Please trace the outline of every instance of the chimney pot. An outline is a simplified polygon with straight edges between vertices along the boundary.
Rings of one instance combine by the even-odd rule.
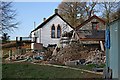
[[[58,13],[58,9],[55,9],[55,13]]]
[[[46,18],[43,18],[43,21],[46,21]]]

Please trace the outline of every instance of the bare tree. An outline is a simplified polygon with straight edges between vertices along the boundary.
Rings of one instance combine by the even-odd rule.
[[[120,8],[118,8],[118,10],[114,13],[113,13],[111,17],[112,21],[117,19],[120,18]]]
[[[18,22],[16,22],[15,18],[16,14],[16,10],[12,9],[12,2],[4,2],[0,1],[0,32],[3,33],[10,31],[13,31],[14,28],[17,28]]]
[[[119,6],[118,4],[118,8],[116,12],[112,14],[111,18],[112,16],[112,20],[116,20],[116,19],[120,18],[120,2],[118,2]]]
[[[59,14],[65,19],[74,27],[78,26],[78,25],[88,18],[92,16],[93,13],[94,15],[95,9],[94,10],[96,3],[94,2],[89,3],[85,2],[60,2],[62,3],[58,6],[59,12]]]
[[[87,3],[86,3],[85,7],[83,7],[85,10],[87,14],[87,16],[89,19],[92,15],[93,14],[98,11],[94,9],[96,8],[95,7],[97,3],[95,2],[89,2]]]
[[[78,22],[77,19],[79,13],[78,8],[81,8],[79,7],[80,3],[76,2],[63,2],[58,6],[59,10],[59,14],[68,21],[71,25],[75,27],[76,26]],[[80,16],[82,16],[81,14]]]
[[[3,33],[1,39],[2,37],[2,43],[6,43],[9,42],[10,38],[10,36],[8,36],[8,33]]]
[[[104,18],[105,18],[107,23],[109,23],[112,19],[111,15],[117,11],[118,7],[118,2],[103,2],[105,3],[100,3],[100,6],[102,10],[100,11],[103,11],[102,14]]]

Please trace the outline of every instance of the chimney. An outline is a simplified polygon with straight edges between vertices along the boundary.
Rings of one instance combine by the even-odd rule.
[[[43,18],[43,21],[46,21],[46,18]]]
[[[55,13],[58,13],[58,9],[55,9]]]

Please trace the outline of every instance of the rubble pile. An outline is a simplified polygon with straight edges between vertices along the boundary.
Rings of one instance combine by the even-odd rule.
[[[105,63],[106,55],[105,57],[105,52],[99,51],[100,50],[96,50],[94,51],[90,51],[89,54],[90,54],[86,60],[88,61],[86,62],[90,62],[91,61],[93,63],[97,64],[101,64]]]
[[[103,52],[96,49],[98,48],[95,48],[84,46],[80,44],[76,43],[71,43],[73,44],[70,44],[66,46],[65,47],[60,49],[61,50],[53,54],[55,55],[52,55],[51,62],[64,64],[68,61],[72,61],[84,59],[86,60],[86,64],[91,61],[91,63],[105,63],[105,52]]]

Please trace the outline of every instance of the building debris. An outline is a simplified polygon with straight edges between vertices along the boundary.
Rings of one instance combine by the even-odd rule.
[[[60,51],[56,52],[58,51],[55,52],[54,50],[54,52],[51,59],[51,63],[54,62],[55,63],[56,62],[68,65],[72,64],[71,65],[75,64],[74,65],[80,64],[81,61],[79,61],[83,59],[84,60],[84,64],[89,64],[90,62],[96,64],[100,64],[105,63],[105,57],[106,59],[105,54],[105,52],[99,50],[99,48],[89,46],[85,46],[81,44],[75,43],[71,43],[73,44],[70,44],[66,46],[65,47],[60,49]],[[82,63],[83,65],[83,62]]]

